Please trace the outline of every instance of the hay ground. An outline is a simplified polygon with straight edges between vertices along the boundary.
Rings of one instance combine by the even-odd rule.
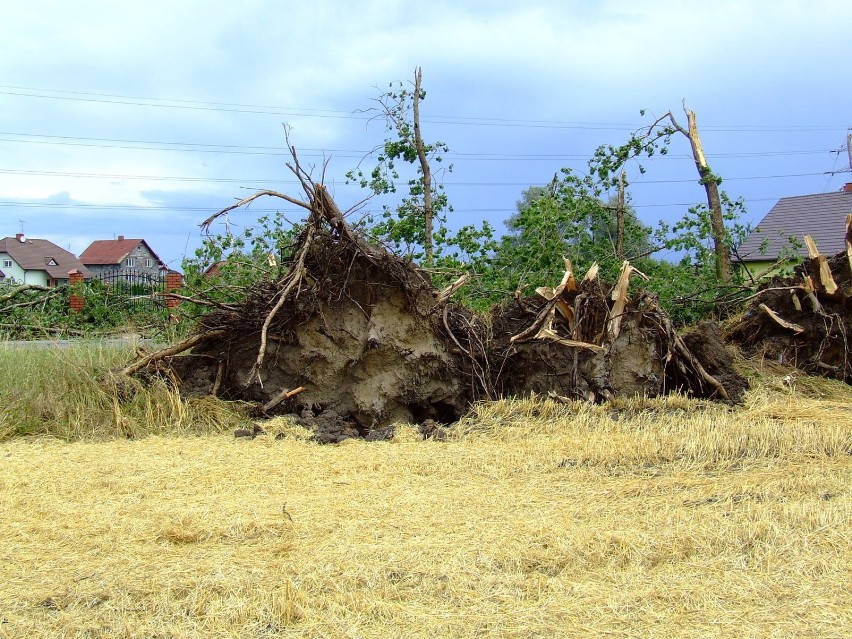
[[[0,444],[0,637],[144,637],[148,639],[226,637],[684,637],[848,637],[852,621],[852,407],[848,388],[821,391],[803,384],[800,391],[765,383],[737,411],[681,399],[620,401],[603,407],[522,401],[484,405],[446,441],[418,441],[410,428],[402,428],[396,441],[319,446],[304,439],[299,429],[279,422],[270,429],[288,432],[286,439],[237,440],[227,435],[68,443],[42,438],[19,438]]]

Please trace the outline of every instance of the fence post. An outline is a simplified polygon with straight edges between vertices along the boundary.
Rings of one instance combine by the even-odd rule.
[[[183,281],[183,277],[181,273],[172,271],[169,271],[166,275],[166,292],[171,293],[176,291],[182,287]],[[181,303],[181,300],[169,297],[166,300],[166,305],[169,309],[178,307]]]
[[[83,296],[72,293],[69,297],[69,306],[71,313],[77,313],[83,310],[85,303],[85,299]],[[84,276],[79,270],[75,269],[68,273],[69,277],[69,286],[73,287],[84,282]]]

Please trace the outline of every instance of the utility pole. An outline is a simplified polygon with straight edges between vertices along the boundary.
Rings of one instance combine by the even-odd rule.
[[[849,168],[852,172],[852,130],[847,135],[847,150],[849,161]]]

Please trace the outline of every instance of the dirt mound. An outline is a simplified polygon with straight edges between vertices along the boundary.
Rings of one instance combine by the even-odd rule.
[[[620,396],[639,395],[653,397],[676,391],[702,397],[738,403],[749,382],[734,369],[732,358],[721,339],[719,330],[714,323],[681,339],[653,296],[640,292],[625,300],[622,309],[611,299],[618,290],[592,278],[581,283],[575,291],[562,291],[560,302],[565,304],[565,314],[555,313],[535,339],[521,343],[516,336],[547,310],[547,302],[542,298],[531,298],[501,305],[493,312],[495,371],[495,387],[499,396],[514,396],[535,393],[574,399],[600,400]],[[620,324],[613,330],[614,317],[620,317]]]
[[[203,331],[226,330],[222,338],[203,343],[194,349],[195,358],[184,362],[176,357],[172,362],[185,386],[209,390],[220,362],[226,363],[218,394],[266,404],[283,390],[304,387],[305,391],[294,397],[289,408],[334,411],[351,419],[361,430],[392,422],[454,421],[467,407],[464,384],[457,372],[457,356],[450,352],[448,341],[441,336],[439,315],[433,312],[438,302],[429,278],[409,264],[389,254],[368,255],[325,228],[314,236],[302,266],[306,275],[299,290],[265,327],[265,356],[257,368],[258,348],[264,338],[264,324],[280,293],[271,283],[255,290],[252,299],[239,310],[217,310],[204,319]]]
[[[675,390],[736,402],[746,382],[734,373],[720,343],[704,344],[703,333],[688,345],[674,330],[653,296],[627,293],[630,275],[645,277],[625,262],[619,282],[611,286],[599,280],[594,266],[581,281],[576,279],[567,260],[564,280],[555,288],[542,287],[537,298],[516,299],[497,308],[490,318],[481,317],[448,301],[460,282],[444,291],[436,290],[426,272],[382,248],[369,244],[350,228],[325,188],[299,175],[308,198],[307,203],[272,192],[262,192],[236,205],[243,205],[262,195],[280,196],[310,211],[286,274],[280,281],[257,284],[243,305],[220,304],[202,320],[199,332],[189,340],[129,365],[124,373],[132,374],[165,368],[184,394],[208,394],[253,402],[260,414],[296,412],[320,441],[335,441],[354,436],[385,437],[387,425],[399,422],[425,423],[426,434],[459,418],[475,400],[535,393],[600,401],[618,395],[657,395]]]

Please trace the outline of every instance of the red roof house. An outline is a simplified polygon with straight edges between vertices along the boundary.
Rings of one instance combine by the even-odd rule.
[[[80,256],[80,261],[95,274],[99,275],[106,272],[125,271],[142,271],[154,276],[168,270],[166,266],[144,239],[129,239],[120,235],[114,240],[95,240]]]
[[[0,274],[0,281],[12,281],[16,283],[46,286],[54,286],[67,283],[69,272],[76,269],[82,273],[86,279],[91,277],[90,271],[71,253],[47,240],[25,238],[24,234],[17,234],[14,238],[8,237],[0,239],[0,266],[3,270]]]

